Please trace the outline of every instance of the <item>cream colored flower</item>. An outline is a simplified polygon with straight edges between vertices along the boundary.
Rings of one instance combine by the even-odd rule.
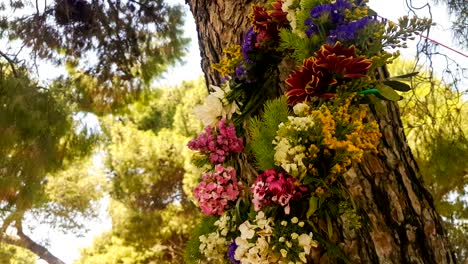
[[[248,222],[250,221],[247,221],[243,223],[239,226],[239,230],[241,233],[241,238],[244,239],[252,239],[255,234],[254,228],[252,228],[252,225]]]
[[[308,104],[304,103],[297,103],[293,108],[293,112],[297,115],[302,117],[305,116],[306,112],[308,112],[310,108]]]
[[[195,116],[201,120],[205,126],[215,126],[221,118],[231,119],[233,114],[236,113],[240,114],[239,108],[236,102],[231,103],[227,100],[226,96],[230,91],[229,84],[227,83],[221,88],[217,86],[209,86],[214,91],[207,96],[203,105],[199,105],[194,107],[194,112]]]
[[[306,254],[304,252],[300,252],[302,253],[299,253],[299,258],[303,263],[307,263]]]
[[[281,248],[280,252],[283,257],[286,258],[288,252],[286,251],[288,250],[282,249]]]

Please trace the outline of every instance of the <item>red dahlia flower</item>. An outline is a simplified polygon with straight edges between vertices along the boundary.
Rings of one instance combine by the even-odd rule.
[[[287,17],[287,13],[282,11],[282,1],[277,1],[272,3],[273,10],[269,10],[264,7],[255,5],[252,6],[253,12],[251,16],[253,26],[254,30],[257,34],[256,47],[257,47],[265,40],[277,40],[279,37],[279,29],[288,23]]]
[[[270,11],[270,15],[273,19],[275,21],[280,25],[286,25],[289,23],[287,19],[287,12],[284,12],[282,9],[283,2],[279,0],[272,3],[273,8],[274,9]]]
[[[291,106],[300,102],[309,101],[313,98],[329,99],[334,97],[334,88],[350,79],[362,78],[366,76],[367,72],[372,64],[372,61],[361,56],[359,58],[356,54],[355,47],[344,48],[339,41],[333,47],[328,45],[323,45],[319,51],[315,53],[315,56],[305,60],[303,65],[289,76],[286,82],[290,88],[287,93],[288,98],[288,102]]]
[[[355,49],[355,45],[348,48],[343,47],[340,42],[336,42],[336,44],[332,47],[328,45],[323,45],[319,51],[314,54],[317,59],[317,66],[321,69],[325,71],[329,71],[338,75],[337,78],[348,78],[352,79],[365,77],[369,69],[372,64],[372,61],[362,56],[357,57]]]

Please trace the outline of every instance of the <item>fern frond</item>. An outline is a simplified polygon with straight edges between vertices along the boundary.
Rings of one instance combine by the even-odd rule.
[[[294,33],[287,29],[282,29],[280,32],[280,36],[281,40],[280,47],[284,50],[293,50],[292,56],[298,63],[302,63],[304,59],[308,58],[312,56],[314,51],[318,49],[319,45],[318,44],[319,42],[315,35],[310,38],[302,37]]]
[[[250,130],[251,138],[250,147],[256,159],[258,169],[263,170],[274,168],[274,146],[272,142],[275,138],[278,127],[280,123],[287,121],[287,118],[290,113],[287,103],[287,100],[285,96],[265,102],[264,112],[261,118],[250,118]]]

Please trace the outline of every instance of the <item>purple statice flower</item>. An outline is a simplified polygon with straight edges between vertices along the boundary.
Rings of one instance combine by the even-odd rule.
[[[338,0],[334,3],[330,4],[324,4],[317,6],[312,9],[310,13],[311,17],[315,19],[319,18],[323,15],[325,14],[329,15],[333,24],[339,24],[343,22],[345,17],[344,16],[344,12],[346,9],[350,9],[352,8],[352,4],[345,0]]]
[[[310,15],[311,17],[316,19],[321,17],[324,14],[330,14],[332,10],[333,7],[332,4],[321,4],[311,9]]]
[[[245,79],[247,75],[247,71],[245,67],[245,64],[242,62],[238,64],[235,70],[235,73],[238,79],[243,80]]]
[[[363,2],[363,0],[356,0],[355,2],[356,6],[360,6]]]
[[[235,264],[239,264],[241,263],[240,261],[235,259],[235,252],[238,246],[235,242],[236,241],[232,241],[230,245],[228,250],[227,255],[231,262],[231,263]]]
[[[327,16],[330,22],[334,25],[339,25],[344,22],[345,16],[345,9],[352,9],[352,4],[345,0],[338,0],[334,3],[330,4],[325,4],[319,5],[311,9],[310,14],[311,18],[305,20],[305,25],[309,27],[305,30],[306,35],[309,37],[317,33],[318,33],[318,25],[315,24],[313,20],[318,19],[323,16]]]
[[[380,22],[374,17],[364,17],[364,18],[354,21],[350,22],[346,24],[340,25],[334,30],[330,30],[329,36],[327,38],[327,42],[330,43],[334,43],[337,41],[347,41],[354,40],[357,36],[358,32],[364,28],[371,23],[376,22]]]
[[[309,18],[305,20],[304,24],[309,27],[305,30],[306,35],[309,37],[318,33],[319,31],[318,26],[314,24],[311,18]]]
[[[247,63],[251,63],[253,62],[249,59],[248,55],[252,50],[255,46],[256,40],[256,34],[252,26],[249,29],[244,36],[243,42],[242,45],[242,51],[244,59]]]

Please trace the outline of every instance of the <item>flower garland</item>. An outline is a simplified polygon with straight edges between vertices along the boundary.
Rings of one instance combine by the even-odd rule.
[[[395,92],[409,90],[405,84],[384,77],[380,68],[398,56],[398,52],[389,53],[388,48],[403,47],[402,41],[412,34],[425,29],[431,21],[403,18],[398,25],[375,17],[364,0],[315,1],[311,0],[275,0],[268,7],[252,5],[251,26],[245,34],[241,45],[229,46],[224,52],[226,56],[214,67],[225,79],[221,87],[212,87],[214,92],[208,96],[204,105],[194,110],[206,125],[205,131],[187,145],[198,153],[193,156],[198,166],[206,170],[194,192],[194,196],[203,214],[220,218],[214,224],[202,230],[212,230],[194,238],[202,257],[193,257],[194,262],[204,259],[217,263],[308,263],[314,250],[325,250],[324,245],[315,240],[324,241],[329,249],[331,244],[332,219],[339,219],[351,228],[360,229],[360,216],[342,183],[353,163],[360,163],[365,156],[376,152],[381,135],[378,124],[367,116],[368,105],[381,100],[398,100],[401,96]],[[245,158],[258,170],[256,176],[247,173]]]

